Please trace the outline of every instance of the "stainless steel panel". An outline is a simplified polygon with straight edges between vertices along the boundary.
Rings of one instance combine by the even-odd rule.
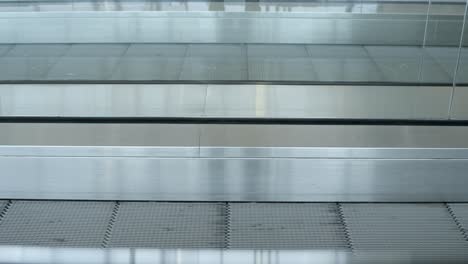
[[[197,85],[0,85],[0,114],[4,116],[83,116],[87,117],[158,116],[176,116],[180,117],[193,116],[226,117],[305,118],[384,118],[417,119],[446,119],[452,87],[443,87],[333,86],[256,85],[213,85],[209,86]],[[224,74],[218,74],[219,67],[215,67],[213,71],[201,73],[202,78],[208,77],[223,78]],[[135,73],[134,77],[142,77],[149,72],[125,72],[120,72],[126,78]],[[230,73],[229,78],[236,75]]]
[[[468,120],[468,87],[455,87],[453,102],[452,109],[451,118],[456,119]]]
[[[206,115],[221,117],[267,117],[308,118],[373,118],[418,119],[447,119],[448,111],[451,92],[452,87],[431,87],[417,86],[413,87],[397,86],[298,86],[266,85],[209,85],[206,102]]]
[[[1,220],[0,229],[0,244],[5,245],[53,246],[70,247],[92,247],[96,248],[100,247],[106,233],[109,220],[111,216],[114,205],[110,202],[90,202],[50,201],[46,202],[32,201],[14,201],[9,209]]]
[[[385,126],[336,126],[296,125],[211,125],[165,124],[36,124],[2,123],[0,127],[0,155],[9,156],[64,156],[85,157],[89,156],[136,157],[164,157],[171,156],[194,157],[258,157],[338,158],[411,159],[434,159],[443,158],[458,159],[467,158],[468,144],[466,140],[467,127],[425,127]]]
[[[0,198],[43,199],[140,200],[231,201],[318,201],[413,202],[468,201],[468,178],[466,174],[468,167],[468,160],[402,160],[284,159],[183,159],[121,158],[0,157],[1,176]]]
[[[32,146],[16,145],[2,145],[0,148],[0,156],[14,156],[19,157],[24,156],[37,157],[35,156],[52,157],[144,157],[200,157],[200,152],[199,147],[195,146],[154,146],[150,147],[140,146],[84,146],[69,145],[59,146],[36,145]],[[453,151],[442,151],[441,155],[446,154],[452,156],[465,156],[465,150],[451,152]],[[298,155],[296,151],[292,150],[290,151],[296,155]],[[387,156],[384,152],[377,152]],[[432,156],[429,152],[427,155]],[[398,154],[397,150],[394,154]],[[348,151],[352,153],[354,151]]]
[[[0,85],[0,115],[5,116],[58,116],[91,117],[146,117],[169,116],[201,116],[204,111],[204,103],[206,91],[206,86],[200,85]]]
[[[392,126],[343,126],[331,125],[327,126],[313,125],[210,125],[201,127],[201,137],[200,145],[206,147],[244,147],[251,148],[292,147],[300,148],[323,147],[331,148],[336,147],[347,148],[468,148],[466,137],[468,133],[468,127],[454,127]]]
[[[199,147],[195,146],[190,147],[172,146],[161,147],[106,146],[44,146],[4,145],[0,147],[0,156],[59,157],[199,157],[222,158],[300,158],[321,159],[325,158],[338,159],[464,159],[468,158],[468,148],[393,148],[334,148],[296,147]]]
[[[228,158],[302,158],[321,159],[325,158],[338,159],[342,158],[345,159],[463,159],[468,158],[468,149],[464,148],[457,148],[453,149],[443,148],[430,148],[422,149],[418,148],[414,149],[408,148],[328,148],[302,147],[204,147],[202,146],[199,153],[201,157],[210,157],[215,158],[219,157]],[[23,149],[16,147],[12,147],[9,149],[4,147],[0,147],[0,155],[24,155],[45,156],[49,153],[53,154],[58,157],[58,153],[42,147],[41,150],[28,149]],[[70,150],[67,152],[75,152]]]
[[[274,43],[343,44],[422,45],[426,22],[426,12],[411,14],[336,14],[299,12],[295,13],[219,12],[151,12],[110,11],[97,13],[91,12],[3,12],[0,18],[0,43],[147,43],[151,42],[168,43]],[[458,39],[461,26],[462,15],[433,15],[431,19],[429,34],[430,45],[451,45],[454,39]],[[436,28],[451,29],[437,32]]]
[[[200,146],[205,147],[283,148],[287,147],[302,148],[385,148],[394,149],[402,148],[406,149],[431,148],[445,148],[451,151],[458,148],[468,148],[466,137],[468,127],[406,126],[376,126],[354,125],[252,125],[230,124],[208,125],[182,124],[117,124],[29,123],[0,123],[0,144],[4,146],[28,145],[51,146],[167,146],[199,146],[199,136],[198,129],[200,129]]]
[[[125,151],[125,146],[132,147],[144,147],[148,149],[152,147],[182,147],[198,147],[199,138],[197,125],[185,124],[176,125],[174,124],[80,124],[34,123],[30,124],[12,123],[2,123],[0,126],[0,144],[4,146],[23,146],[27,147],[42,146],[68,146],[101,147],[110,146],[119,147],[122,152],[128,151],[132,152],[130,148]],[[113,152],[112,148],[102,148],[103,154],[109,151]],[[81,148],[82,151],[87,148]]]

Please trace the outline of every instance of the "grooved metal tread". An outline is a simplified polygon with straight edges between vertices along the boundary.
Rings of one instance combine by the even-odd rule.
[[[288,249],[329,249],[344,250],[348,249],[344,229],[338,213],[337,205],[332,203],[316,204],[294,204],[252,203],[242,204],[230,203],[230,233],[229,240],[230,248],[237,249],[259,248],[260,249],[273,249],[277,248]]]
[[[0,245],[6,245],[19,244],[39,246],[47,246],[100,247],[109,219],[113,207],[113,203],[105,202],[73,202],[51,201],[44,202],[38,201],[14,201],[0,221]]]
[[[261,249],[272,250],[290,249],[350,251],[357,255],[361,253],[376,252],[388,253],[390,258],[396,252],[407,252],[413,256],[457,258],[461,256],[468,259],[468,241],[463,233],[468,223],[468,204],[438,204],[328,203],[285,203],[145,202],[38,201],[24,201],[14,200],[6,207],[8,201],[0,201],[0,245],[79,247],[96,248],[100,247],[163,248]]]
[[[132,247],[183,248],[224,248],[224,221],[223,223],[224,204],[220,203],[176,203],[154,202],[123,202],[120,206],[112,231],[108,244],[111,247]]]
[[[4,209],[5,206],[7,205],[8,201],[4,200],[0,200],[0,215],[1,213]]]
[[[392,252],[410,252],[414,255],[448,257],[468,256],[468,245],[445,204],[342,204],[343,213],[353,248],[355,253],[373,251]]]
[[[458,223],[460,228],[464,235],[466,240],[468,241],[468,204],[454,203],[450,203],[452,204],[448,204],[449,207],[452,211]]]

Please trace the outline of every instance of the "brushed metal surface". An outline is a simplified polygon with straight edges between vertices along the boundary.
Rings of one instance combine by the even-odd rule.
[[[197,159],[103,158],[15,157],[0,157],[1,174],[0,199],[79,199],[102,200],[165,200],[216,201],[314,201],[417,202],[468,201],[468,178],[466,174],[468,167],[468,160],[464,159],[403,160],[283,159]]]
[[[139,157],[143,158],[166,157],[194,157],[211,158],[298,158],[321,159],[327,158],[332,159],[468,159],[468,148],[359,148],[289,147],[200,147],[194,146],[190,147],[172,146],[162,147],[106,146],[32,146],[12,145],[8,146],[2,145],[0,148],[0,156],[29,157]]]
[[[468,142],[466,138],[468,127],[387,126],[291,125],[242,125],[226,124],[222,125],[158,124],[115,124],[1,123],[0,128],[0,156],[27,156],[106,157],[198,157],[253,158],[282,157],[310,158],[415,159],[432,159],[445,158],[458,159],[467,157]]]
[[[441,127],[437,126],[398,126],[334,125],[261,125],[229,124],[114,124],[98,123],[94,124],[86,123],[0,123],[0,145],[5,146],[131,146],[157,147],[166,146],[170,147],[185,146],[220,147],[253,147],[257,148],[266,147],[336,148],[468,148],[466,138],[468,127],[458,126]]]
[[[95,12],[72,12],[60,11],[56,12],[0,12],[0,43],[147,43],[151,42],[166,43],[286,43],[331,44],[422,45],[425,31],[427,11],[405,14],[372,14],[376,11],[369,14],[331,13],[309,13],[305,12],[289,13],[225,12],[220,11],[208,12],[179,12],[175,11],[143,12],[121,11]],[[456,45],[460,37],[461,23],[463,16],[458,14],[431,15],[427,39],[431,45]]]
[[[454,93],[453,103],[452,108],[451,118],[456,119],[468,120],[468,87],[456,87]]]
[[[299,158],[322,159],[326,158],[337,159],[464,159],[468,158],[468,148],[372,148],[325,148],[303,147],[205,147],[201,146],[199,153],[200,157],[204,157],[217,158],[221,157],[226,158]],[[40,151],[27,148],[23,149],[16,147],[8,149],[4,147],[0,147],[0,155],[24,155],[45,156],[49,153],[54,153],[43,147]],[[63,150],[64,153],[74,153],[72,149]],[[58,150],[54,155],[59,155]]]
[[[293,118],[344,118],[443,119],[447,118],[452,87],[400,86],[328,86],[258,85],[89,85],[0,85],[0,116],[102,117],[157,117],[161,116],[180,117],[228,117]],[[209,72],[201,74],[208,78]]]
[[[260,117],[307,118],[313,117],[320,118],[373,118],[416,119],[446,119],[452,87],[438,87],[416,86],[412,87],[398,86],[314,86],[250,85],[209,85],[206,100],[206,115],[218,117]]]
[[[246,125],[226,124],[224,125],[204,125],[200,127],[201,131],[200,145],[204,147],[240,147],[251,148],[288,147],[305,148],[309,147],[344,148],[468,148],[466,137],[468,133],[468,127],[406,126],[350,126],[328,125],[324,126],[316,125]]]
[[[100,147],[101,146],[119,147],[123,150],[126,146],[131,147],[198,147],[199,138],[197,125],[187,124],[107,124],[39,123],[0,123],[0,145],[5,146],[92,146]]]
[[[90,146],[64,145],[62,146],[40,145],[32,145],[28,146],[22,145],[0,145],[0,156],[13,156],[22,157],[26,156],[63,157],[200,157],[200,149],[197,145],[191,146],[154,146],[150,147],[142,146],[98,146],[100,145]],[[457,151],[442,151],[439,153],[444,153],[453,157],[464,156],[466,152],[462,149]],[[296,151],[290,150],[293,154],[291,155],[298,155]],[[427,155],[432,156],[429,150]],[[366,155],[365,151],[362,155]]]
[[[202,85],[0,85],[0,116],[33,116],[110,117],[133,117],[180,116],[184,117],[193,116],[201,116],[204,111],[204,103],[206,91],[206,86]]]

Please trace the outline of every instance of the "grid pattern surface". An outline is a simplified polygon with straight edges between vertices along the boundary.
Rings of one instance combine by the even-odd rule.
[[[6,208],[7,201],[0,200],[0,207],[3,213],[0,219],[0,245],[79,247],[182,248],[261,249],[352,250],[358,257],[373,252],[389,260],[395,260],[395,254],[412,257],[441,258],[441,261],[460,257],[468,258],[468,241],[466,237],[466,229],[468,225],[468,204],[397,204],[347,203],[343,204],[327,203],[205,203],[183,202],[120,202],[42,201],[14,201]]]
[[[464,203],[465,204],[455,203],[457,204],[451,203],[453,204],[449,204],[449,206],[457,220],[459,225],[459,227],[463,233],[466,240],[468,241],[468,204]]]
[[[100,247],[112,210],[114,202],[77,202],[55,201],[39,202],[41,201],[14,201],[0,223],[0,244],[15,244],[36,246],[85,247]]]
[[[6,204],[7,206],[8,201],[4,200],[0,200],[0,214],[2,212],[5,206]]]
[[[154,202],[123,202],[120,206],[110,238],[108,243],[109,247],[140,247],[145,248],[149,247],[166,248],[224,248],[224,203],[176,203]]]
[[[353,248],[357,254],[372,251],[383,252],[391,256],[391,252],[411,252],[412,255],[421,256],[430,256],[448,258],[457,257],[461,255],[467,255],[468,251],[468,246],[455,222],[444,204],[342,204],[343,213],[352,243]]]
[[[332,203],[314,204],[296,204],[280,203],[276,204],[268,203],[242,203],[236,204],[230,203],[230,229],[229,242],[230,248],[249,249],[249,248],[268,249],[347,249],[347,242],[345,236],[344,227],[340,219],[337,205]]]
[[[183,80],[187,81],[200,80],[220,80],[281,81],[335,81],[358,82],[372,81],[379,82],[412,82],[451,83],[457,59],[458,49],[454,47],[429,48],[423,49],[415,47],[336,45],[329,46],[319,45],[273,44],[149,44],[30,44],[0,45],[0,80]],[[461,63],[457,75],[460,82],[468,82],[468,63]],[[464,59],[468,53],[468,47],[461,52]]]

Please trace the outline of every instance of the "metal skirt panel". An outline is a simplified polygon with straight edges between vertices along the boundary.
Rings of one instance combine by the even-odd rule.
[[[468,133],[468,126],[409,126],[387,125],[311,125],[215,124],[157,124],[145,123],[139,124],[105,123],[0,123],[0,146],[10,148],[23,146],[49,147],[122,147],[141,147],[145,148],[158,147],[202,147],[217,149],[256,148],[295,148],[299,149],[310,148],[400,148],[411,149],[424,148],[468,148],[466,137]]]
[[[227,118],[361,118],[394,119],[447,119],[452,87],[444,86],[344,86],[322,85],[298,86],[292,85],[127,85],[41,85],[0,85],[0,117],[154,117],[204,117]],[[468,108],[457,103],[457,111]],[[456,94],[456,101],[460,97]]]
[[[1,175],[0,198],[9,199],[76,199],[99,200],[142,200],[229,201],[318,201],[415,202],[468,201],[468,176],[468,160],[413,160],[299,159],[161,159],[139,158],[87,158],[3,157],[0,160]]]

